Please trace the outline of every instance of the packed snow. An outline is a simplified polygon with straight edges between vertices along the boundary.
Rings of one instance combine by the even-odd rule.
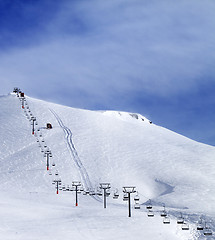
[[[0,145],[1,179],[0,212],[1,223],[0,228],[0,239],[8,240],[67,239],[153,239],[160,240],[169,239],[173,240],[182,239],[215,239],[215,168],[214,163],[215,147],[196,142],[162,127],[158,126],[140,114],[115,111],[93,111],[77,109],[43,101],[26,96],[22,98],[15,93],[11,93],[0,97]],[[123,200],[123,190],[124,186],[135,186],[136,193],[131,193],[131,217],[128,217],[128,201]],[[103,207],[104,196],[98,195],[100,183],[110,183],[110,194],[107,198],[107,208]],[[72,185],[73,181],[80,181],[83,187],[78,196],[78,207],[75,203],[76,195]],[[53,179],[62,181],[58,195]],[[52,152],[49,161],[49,170],[47,170],[47,158],[46,151]],[[197,224],[202,221],[203,230],[197,230]],[[183,218],[184,224],[177,224],[179,217]],[[117,190],[120,198],[112,199]],[[46,129],[47,123],[51,123],[53,129]],[[165,210],[167,214],[166,218],[159,215]],[[148,212],[153,213],[154,217],[148,217]],[[204,235],[205,230],[213,235]],[[147,209],[151,203],[153,209]],[[139,197],[135,204],[134,197]],[[171,222],[164,224],[165,219]],[[135,209],[139,203],[140,209]],[[33,124],[32,117],[36,118]],[[34,126],[34,134],[31,133]]]

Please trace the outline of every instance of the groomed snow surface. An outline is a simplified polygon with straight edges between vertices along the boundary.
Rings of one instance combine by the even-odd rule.
[[[22,109],[22,100],[15,93],[0,97],[0,160],[1,166],[0,223],[0,240],[34,240],[91,239],[95,240],[126,239],[174,240],[179,239],[215,239],[215,147],[199,143],[154,124],[139,114],[110,111],[92,111],[76,109],[26,97]],[[103,196],[91,195],[83,195],[84,191],[78,194],[78,206],[75,206],[75,192],[59,190],[58,195],[53,180],[60,179],[64,187],[71,186],[73,181],[81,181],[84,190],[97,191],[100,183],[111,183],[110,195],[107,199],[107,208],[103,209]],[[122,190],[124,186],[135,186],[139,196],[140,209],[134,209],[134,199],[136,193],[131,194],[131,218],[128,217],[128,201],[123,201],[123,194]],[[213,232],[211,236],[205,236],[203,230],[197,231],[197,223],[201,217],[203,225]],[[177,224],[177,220],[181,215],[189,226],[189,230],[182,230],[182,224]],[[49,160],[51,170],[47,171],[47,159],[42,151],[48,150],[52,152],[52,156]],[[171,224],[164,224],[160,213],[164,210],[164,206]],[[151,200],[154,217],[147,217],[149,198]],[[36,117],[35,126],[35,134],[32,134],[32,116]],[[120,195],[118,199],[113,199],[113,195],[117,188]],[[53,129],[46,129],[46,123],[52,123]]]

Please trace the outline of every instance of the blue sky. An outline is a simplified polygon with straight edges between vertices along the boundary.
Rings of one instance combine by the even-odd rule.
[[[100,109],[122,110],[141,113],[157,124],[165,127],[198,141],[215,146],[215,112],[214,108],[215,72],[215,0],[161,0],[64,0],[60,1],[48,0],[39,1],[27,0],[0,0],[0,75],[1,87],[0,94],[9,93],[16,85],[31,96],[70,106],[95,110]]]

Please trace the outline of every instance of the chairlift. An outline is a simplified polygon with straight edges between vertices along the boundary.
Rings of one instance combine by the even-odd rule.
[[[139,201],[140,199],[139,194],[138,196],[138,192],[137,192],[134,198],[134,201]]]
[[[180,213],[180,217],[178,217],[177,222],[177,224],[183,224],[184,223],[184,219],[182,215],[182,213]]]
[[[97,191],[97,193],[95,193],[99,196],[102,196],[102,192],[101,191]]]
[[[110,196],[110,190],[108,189],[106,189],[106,195],[107,197]]]
[[[113,199],[118,199],[119,197],[119,193],[117,192],[115,192],[113,196]]]
[[[204,228],[202,224],[200,223],[198,223],[197,226],[197,230],[203,230]]]
[[[210,228],[209,227],[205,227],[203,234],[206,236],[208,236],[212,235],[212,232]]]
[[[88,189],[85,191],[87,196],[88,193],[89,195],[89,189]]]
[[[146,205],[146,209],[149,209],[147,210],[152,209],[151,199],[149,199],[149,203]]]
[[[165,218],[164,216],[163,223],[166,224],[170,224],[170,218],[166,216]]]
[[[140,204],[139,203],[135,203],[134,208],[135,209],[140,209]]]
[[[154,217],[154,214],[152,210],[149,210],[147,214],[148,217]]]
[[[89,193],[90,196],[92,196],[96,194],[95,191],[91,190]]]
[[[53,185],[56,183],[54,179],[52,182]]]
[[[181,230],[189,230],[189,225],[187,223],[183,223],[181,228],[183,229]]]
[[[70,191],[70,186],[68,185],[67,184],[66,191]]]
[[[52,175],[52,173],[53,172],[49,171],[49,175]]]
[[[129,198],[127,193],[124,193],[123,196],[123,201],[128,201],[128,197]]]
[[[207,226],[205,221],[205,225],[203,233],[206,237],[207,236],[212,235],[212,231],[211,231],[210,227]]]
[[[160,215],[162,217],[166,217],[167,216],[167,212],[164,210],[163,210]]]
[[[53,167],[55,167],[55,163],[53,161],[52,166]]]
[[[57,177],[59,175],[58,171],[56,171],[55,174]]]
[[[181,217],[177,219],[177,224],[183,224],[184,222],[184,218],[181,218]]]

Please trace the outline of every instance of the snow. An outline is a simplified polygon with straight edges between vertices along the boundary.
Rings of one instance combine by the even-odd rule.
[[[215,147],[196,142],[162,127],[156,125],[140,114],[110,111],[91,111],[72,108],[43,101],[26,96],[27,104],[22,110],[21,103],[18,97],[14,93],[0,97],[0,131],[1,135],[0,142],[1,183],[0,210],[1,223],[0,230],[0,239],[27,239],[67,239],[71,238],[84,239],[204,239],[213,239],[215,228],[215,190],[214,165]],[[60,191],[57,196],[55,187],[52,183],[56,169],[59,173],[59,177],[66,186],[74,181],[81,181],[85,188],[97,188],[101,182],[107,182],[111,184],[111,196],[107,198],[107,208],[103,209],[103,198],[98,196],[86,196],[79,194],[79,206],[75,207],[75,192]],[[122,200],[122,186],[135,186],[140,198],[141,210],[134,209],[133,194],[132,195],[132,217],[128,218],[128,203]],[[39,146],[37,138],[43,147],[45,143],[52,153],[50,163],[55,162],[56,166],[51,168],[52,176],[46,169],[46,159]],[[201,231],[196,231],[196,223],[201,217],[213,231],[213,235],[206,238]],[[182,231],[176,220],[181,212],[191,227],[188,231]],[[164,203],[172,223],[164,225],[159,213],[163,208]],[[38,122],[33,136],[31,122],[27,118],[25,112],[30,116],[27,105]],[[146,204],[151,198],[155,216],[151,218],[147,217]],[[112,198],[112,194],[117,187],[121,196],[116,200]],[[45,129],[46,123],[51,123],[54,128],[49,130]]]

